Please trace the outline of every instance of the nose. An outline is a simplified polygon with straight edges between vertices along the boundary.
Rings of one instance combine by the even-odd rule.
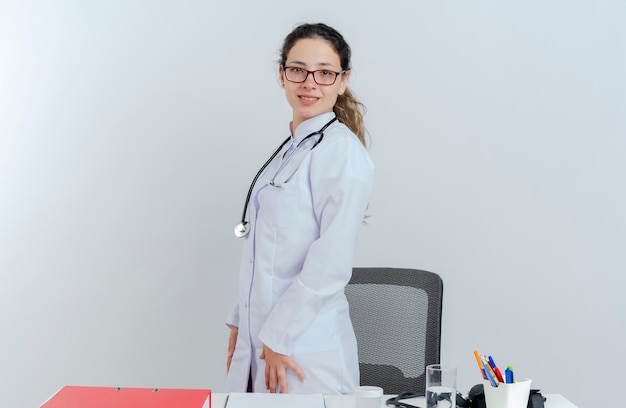
[[[307,72],[307,75],[303,83],[305,86],[312,87],[310,86],[314,87],[318,84],[315,81],[313,72]]]

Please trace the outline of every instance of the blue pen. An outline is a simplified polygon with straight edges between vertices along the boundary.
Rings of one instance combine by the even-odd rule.
[[[488,369],[488,364],[484,359],[482,360],[483,368],[493,388],[498,386],[498,384],[496,380],[491,373],[491,370]]]
[[[505,375],[506,383],[509,384],[513,383],[515,382],[513,369],[512,368],[511,366],[507,366],[506,370],[505,371]]]

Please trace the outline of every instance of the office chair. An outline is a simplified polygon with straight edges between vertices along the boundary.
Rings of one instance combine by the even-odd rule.
[[[425,366],[440,362],[440,344],[443,283],[438,274],[422,270],[394,268],[353,268],[353,275],[345,290],[350,308],[350,313],[358,344],[358,349],[361,385],[373,385],[382,387],[386,394],[398,394],[408,391],[416,392],[423,395],[425,391]]]

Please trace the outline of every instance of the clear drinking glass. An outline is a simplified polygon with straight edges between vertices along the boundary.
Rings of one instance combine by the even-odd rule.
[[[426,366],[426,408],[456,408],[456,391],[457,367],[446,367],[439,364]]]

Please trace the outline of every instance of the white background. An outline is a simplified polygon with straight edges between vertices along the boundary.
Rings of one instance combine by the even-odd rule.
[[[235,299],[240,244],[232,233],[253,175],[287,133],[290,111],[278,84],[276,62],[283,37],[298,23],[323,21],[339,29],[353,47],[352,88],[369,109],[366,118],[372,141],[371,154],[377,166],[377,182],[355,260],[355,265],[413,267],[438,272],[444,279],[442,362],[459,366],[458,388],[465,392],[480,379],[472,351],[490,354],[502,365],[511,365],[546,393],[561,393],[583,408],[616,402],[607,380],[621,381],[625,362],[626,175],[626,3],[618,0],[466,1],[184,1],[0,1],[0,406],[35,407],[63,385],[211,388],[220,392],[224,381],[227,332],[223,322]]]

